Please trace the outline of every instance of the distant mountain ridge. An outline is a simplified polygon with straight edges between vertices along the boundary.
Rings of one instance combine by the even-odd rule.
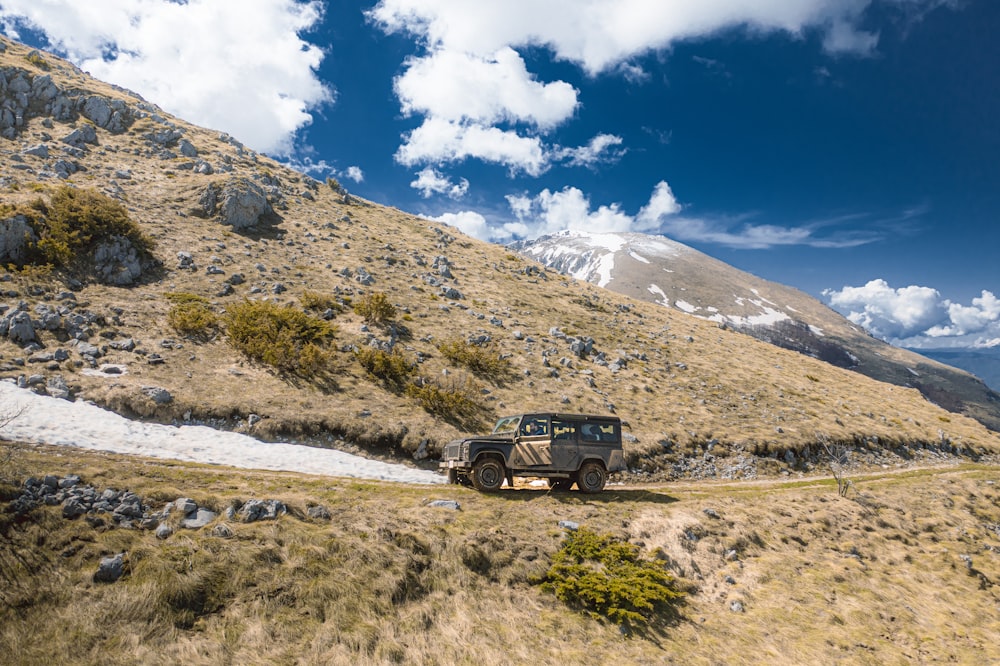
[[[1000,396],[977,377],[942,362],[943,356],[922,355],[881,342],[816,299],[796,289],[759,278],[666,237],[634,233],[598,233],[579,231],[565,231],[531,240],[512,243],[508,247],[560,272],[634,298],[645,300],[732,328],[767,342],[885,382],[916,388],[929,400],[952,411],[966,413],[994,430],[1000,430]]]
[[[1000,391],[1000,347],[978,349],[911,349],[913,352],[952,366],[965,370],[979,377],[993,390]]]

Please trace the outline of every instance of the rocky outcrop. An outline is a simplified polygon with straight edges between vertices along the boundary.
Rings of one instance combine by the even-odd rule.
[[[0,136],[12,140],[31,117],[49,117],[62,122],[71,122],[84,118],[91,122],[81,126],[80,132],[95,126],[113,133],[125,132],[134,120],[134,112],[126,102],[75,90],[65,90],[56,85],[49,75],[37,75],[25,69],[14,67],[0,68]],[[83,143],[94,143],[80,137],[74,137],[74,142],[79,139]]]
[[[0,220],[0,263],[6,264],[11,263],[20,264],[24,262],[29,247],[38,241],[38,237],[28,220],[24,215],[19,214]]]
[[[274,212],[263,189],[251,180],[244,178],[234,178],[222,184],[212,183],[205,188],[198,200],[198,207],[191,212],[199,216],[209,218],[218,216],[220,223],[236,230],[243,230],[255,227],[264,222]]]

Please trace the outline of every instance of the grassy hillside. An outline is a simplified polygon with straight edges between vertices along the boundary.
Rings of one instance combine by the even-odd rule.
[[[290,511],[276,520],[248,523],[220,518],[201,530],[179,529],[163,540],[149,530],[113,528],[107,515],[64,519],[58,506],[39,507],[22,517],[0,512],[0,650],[8,664],[50,664],[53,654],[71,654],[78,664],[232,663],[383,664],[633,663],[736,664],[995,662],[1000,659],[996,637],[1000,631],[1000,498],[995,467],[945,466],[855,476],[848,497],[840,497],[833,479],[809,478],[733,483],[705,482],[611,489],[595,497],[523,487],[487,496],[456,486],[435,488],[255,472],[46,448],[17,450],[12,460],[20,475],[77,474],[98,490],[129,488],[155,509],[181,496],[218,511],[252,498],[282,500]],[[560,520],[637,544],[644,559],[672,570],[685,597],[675,614],[654,617],[646,631],[623,633],[616,624],[569,607],[533,582],[547,570],[567,533]],[[99,560],[124,552],[126,574],[114,584],[93,581]],[[433,506],[435,498],[457,501],[459,509]],[[330,517],[310,517],[309,508],[326,508]]]
[[[7,230],[30,227],[40,240],[4,260],[10,270],[2,276],[7,312],[34,320],[35,342],[0,339],[0,375],[155,421],[203,422],[269,437],[295,437],[315,444],[407,456],[425,442],[433,458],[437,446],[462,433],[486,428],[498,415],[532,409],[617,413],[627,422],[629,466],[662,477],[675,474],[684,458],[759,456],[771,462],[750,465],[747,475],[815,464],[823,442],[844,442],[868,451],[902,446],[976,454],[997,451],[999,437],[974,421],[928,403],[917,391],[877,382],[672,311],[566,278],[497,246],[464,237],[454,229],[348,195],[335,183],[319,183],[247,149],[230,137],[183,122],[128,93],[92,79],[66,63],[9,42],[0,57],[8,91],[30,87],[22,120],[0,139],[0,198]],[[134,238],[133,259],[97,270],[98,245]],[[267,207],[247,219],[227,213],[226,192],[258,194]],[[88,192],[88,207],[73,207],[67,192]],[[127,287],[108,284],[131,276],[125,269],[142,271]],[[108,122],[92,109],[119,109]],[[588,342],[587,351],[574,353],[573,340]],[[371,303],[388,306],[373,314]]]

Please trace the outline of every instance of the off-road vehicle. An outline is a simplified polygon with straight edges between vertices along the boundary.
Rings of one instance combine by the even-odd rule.
[[[568,491],[575,483],[582,492],[595,493],[604,489],[608,473],[625,470],[620,419],[613,416],[582,415],[551,413],[530,413],[499,418],[491,434],[451,441],[443,449],[440,468],[447,473],[449,482],[470,485],[481,491],[492,492],[499,490],[505,480],[512,487],[514,475],[547,478],[551,488]]]

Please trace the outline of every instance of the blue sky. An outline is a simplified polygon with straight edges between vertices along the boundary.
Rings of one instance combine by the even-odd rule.
[[[247,144],[323,179],[331,174],[360,196],[456,225],[469,234],[498,242],[571,228],[662,233],[759,276],[803,289],[893,343],[927,347],[1000,345],[1000,270],[995,259],[1000,240],[1000,4],[994,0],[772,0],[768,2],[633,0],[399,0],[340,2],[165,0],[0,0],[0,24],[5,34],[64,55],[97,77],[127,87],[191,122],[229,132]]]

